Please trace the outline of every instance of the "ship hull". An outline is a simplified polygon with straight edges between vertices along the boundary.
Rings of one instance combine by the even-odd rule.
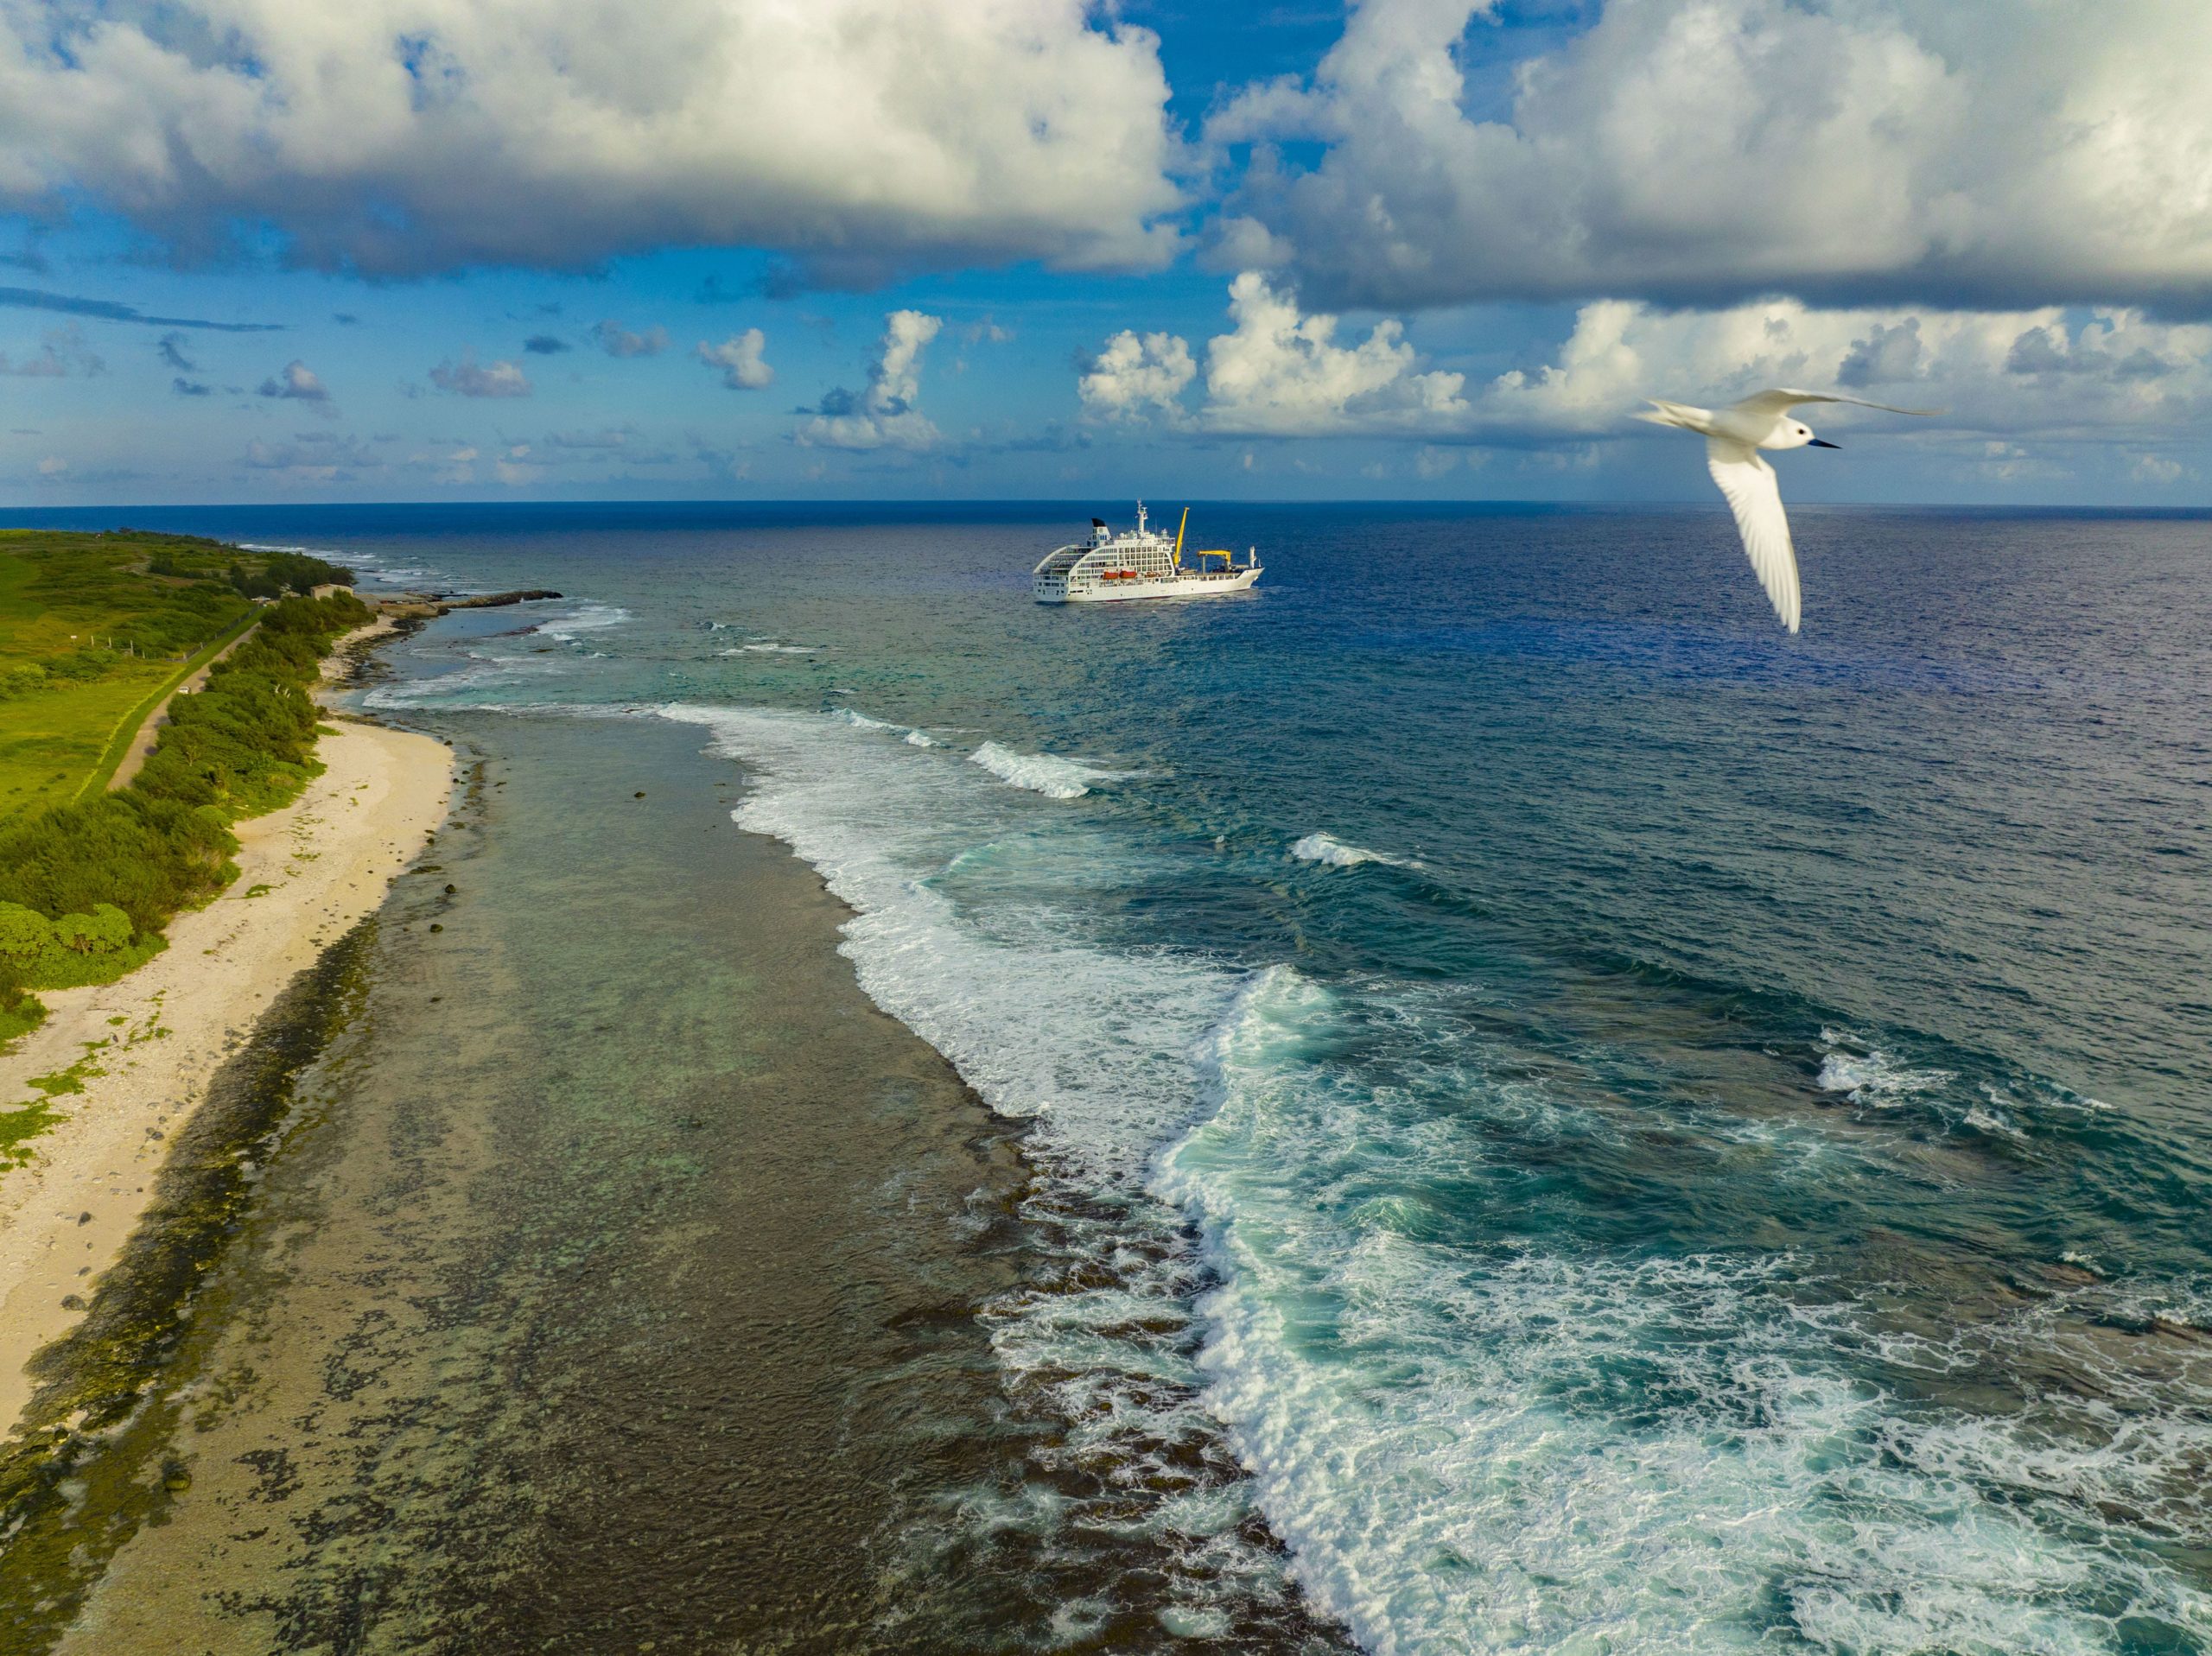
[[[1071,590],[1054,583],[1037,582],[1033,591],[1038,602],[1051,604],[1122,602],[1151,599],[1178,599],[1212,597],[1245,591],[1252,587],[1262,571],[1256,568],[1236,570],[1230,576],[1103,581],[1095,586],[1077,586]]]

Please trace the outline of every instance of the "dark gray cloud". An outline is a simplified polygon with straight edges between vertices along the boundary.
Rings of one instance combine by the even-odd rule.
[[[157,353],[163,364],[181,373],[196,372],[196,365],[186,356],[182,347],[186,342],[182,333],[173,332],[164,335],[157,343]]]
[[[12,287],[0,287],[0,306],[44,310],[120,322],[175,328],[240,333],[283,331],[283,325],[183,318],[145,314],[132,306],[112,301]]]
[[[105,372],[105,362],[88,347],[79,329],[73,326],[44,333],[39,354],[29,358],[15,358],[0,352],[0,376],[36,378],[56,378],[76,375],[90,377]]]
[[[532,335],[524,341],[524,349],[527,354],[552,355],[567,352],[573,348],[567,342],[556,336],[546,334]]]
[[[664,328],[656,326],[641,333],[629,331],[613,319],[600,321],[592,331],[601,348],[610,356],[626,358],[656,356],[668,348],[669,338]]]
[[[205,384],[189,381],[181,375],[173,379],[173,393],[179,396],[192,397],[203,397],[211,395],[211,388]]]
[[[1839,385],[1858,388],[1911,381],[1918,376],[1923,361],[1919,320],[1911,316],[1898,323],[1875,326],[1866,337],[1854,342],[1838,369],[1836,378]]]

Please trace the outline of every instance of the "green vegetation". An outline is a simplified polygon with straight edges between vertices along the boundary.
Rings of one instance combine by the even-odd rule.
[[[47,1011],[42,1003],[22,989],[19,981],[10,985],[0,980],[0,1054],[11,1050],[15,1042],[43,1024]]]
[[[99,788],[108,787],[119,765],[124,761],[146,720],[166,699],[208,665],[259,619],[257,608],[248,612],[235,626],[182,662],[117,719],[106,744],[69,797],[79,798]]]
[[[60,1113],[54,1111],[46,1101],[40,1100],[13,1109],[0,1110],[0,1170],[24,1164],[33,1155],[29,1141],[61,1119]]]
[[[251,553],[213,541],[122,530],[99,535],[52,531],[0,531],[0,820],[80,796],[105,781],[151,707],[210,653],[251,623],[259,611],[251,600],[351,580],[350,572],[318,559],[285,553]]]
[[[313,753],[320,720],[311,691],[331,640],[372,616],[350,593],[253,603],[230,581],[168,573],[219,557],[261,581],[305,587],[347,578],[344,569],[289,555],[258,555],[249,568],[227,545],[124,531],[105,536],[0,532],[0,1046],[35,1028],[47,1014],[31,991],[111,982],[167,947],[162,930],[178,910],[209,901],[237,876],[231,823],[284,804],[321,770]],[[99,790],[132,733],[161,695],[257,619],[251,635],[210,669],[205,688],[175,700],[156,749],[126,788]],[[54,1099],[80,1088],[92,1056],[34,1082],[39,1096],[0,1111],[0,1169],[27,1158],[29,1141],[54,1120]]]
[[[85,1079],[107,1073],[97,1062],[96,1053],[113,1044],[112,1038],[89,1045],[85,1056],[60,1071],[30,1078],[29,1084],[39,1096],[0,1112],[0,1170],[24,1164],[32,1155],[29,1141],[62,1117],[52,1103],[56,1098],[82,1092]]]
[[[319,712],[310,693],[331,639],[370,618],[371,611],[348,593],[324,599],[288,598],[265,608],[256,632],[211,671],[205,689],[175,701],[157,746],[129,786],[0,824],[0,1001],[10,992],[113,980],[163,946],[159,933],[176,911],[211,899],[236,876],[231,822],[273,809],[294,796],[321,768],[313,755]]]
[[[162,536],[168,546],[150,555],[146,570],[151,575],[194,581],[220,581],[245,597],[273,600],[289,593],[308,596],[317,585],[352,585],[353,571],[308,555],[281,552],[245,553],[226,543],[195,537]],[[117,533],[126,536],[138,533],[126,529]]]

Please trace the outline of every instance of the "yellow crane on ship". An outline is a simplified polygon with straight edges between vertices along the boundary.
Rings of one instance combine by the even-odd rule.
[[[1179,573],[1183,566],[1183,548],[1190,508],[1186,506],[1183,510],[1173,555],[1173,566]],[[1234,562],[1232,553],[1225,549],[1193,550],[1192,556],[1200,561],[1201,569],[1206,558],[1219,556],[1224,560],[1225,569]]]

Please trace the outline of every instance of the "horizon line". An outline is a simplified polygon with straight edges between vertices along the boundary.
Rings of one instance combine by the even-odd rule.
[[[1102,495],[1061,496],[659,498],[505,498],[175,501],[43,505],[0,505],[0,520],[54,514],[175,511],[484,509],[518,511],[551,509],[713,509],[925,507],[938,511],[968,507],[1089,507],[1123,497]],[[1220,497],[1175,495],[1174,505],[1277,508],[1406,507],[1578,511],[1725,511],[1725,503],[1693,498],[1601,501],[1510,498],[1370,497]],[[1791,510],[1949,512],[2093,513],[2152,517],[2212,516],[2212,504],[2112,504],[2064,503],[1791,501]],[[1129,504],[1151,497],[1129,496]]]

